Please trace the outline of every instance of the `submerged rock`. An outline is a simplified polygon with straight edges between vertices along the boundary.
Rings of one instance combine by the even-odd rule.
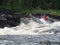
[[[50,45],[50,42],[46,40],[45,41],[41,41],[40,44],[46,45]]]

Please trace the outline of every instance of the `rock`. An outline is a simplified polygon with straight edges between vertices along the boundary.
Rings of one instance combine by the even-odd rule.
[[[50,42],[46,40],[45,41],[41,41],[40,44],[45,45],[50,45]]]
[[[11,15],[2,14],[0,17],[0,28],[7,27],[14,27],[18,25],[19,23],[20,25],[20,18],[16,17],[15,17]]]

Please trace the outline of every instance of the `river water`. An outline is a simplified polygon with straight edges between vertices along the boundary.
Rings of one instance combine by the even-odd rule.
[[[53,22],[53,23],[46,24],[45,22],[44,24],[41,24],[37,22],[32,20],[30,21],[30,23],[28,23],[29,20],[28,19],[25,19],[26,20],[22,19],[21,24],[15,27],[11,27],[12,28],[4,27],[3,29],[2,28],[0,28],[0,45],[42,45],[40,44],[40,41],[44,41],[44,40],[47,40],[52,42],[60,42],[60,32],[59,31],[60,31],[60,25],[59,24],[60,24],[59,20],[58,22]],[[58,45],[58,44],[51,44],[51,45]],[[57,34],[54,33],[55,31],[57,31]],[[25,23],[24,21],[27,20]],[[43,33],[41,33],[42,31]],[[24,21],[23,21],[24,20]],[[58,32],[59,32],[59,33]]]

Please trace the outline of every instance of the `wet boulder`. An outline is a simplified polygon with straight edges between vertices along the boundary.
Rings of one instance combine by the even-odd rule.
[[[18,25],[19,23],[20,25],[20,18],[16,17],[15,17],[11,15],[2,14],[1,16],[0,14],[0,28],[7,27],[13,27]]]

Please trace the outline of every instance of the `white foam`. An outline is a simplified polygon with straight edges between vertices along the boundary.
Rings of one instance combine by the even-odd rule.
[[[0,29],[0,35],[18,35],[22,34],[31,35],[38,35],[39,33],[40,32],[53,29],[54,28],[58,28],[56,27],[60,26],[60,22],[55,22],[51,24],[46,24],[48,23],[43,24],[39,24],[36,22],[32,20],[31,19],[30,23],[26,24],[25,25],[22,21],[21,24],[15,27],[10,28],[6,27],[2,28],[4,29]],[[33,32],[37,30],[38,30],[37,32]],[[47,32],[47,34],[48,34],[48,33]]]

